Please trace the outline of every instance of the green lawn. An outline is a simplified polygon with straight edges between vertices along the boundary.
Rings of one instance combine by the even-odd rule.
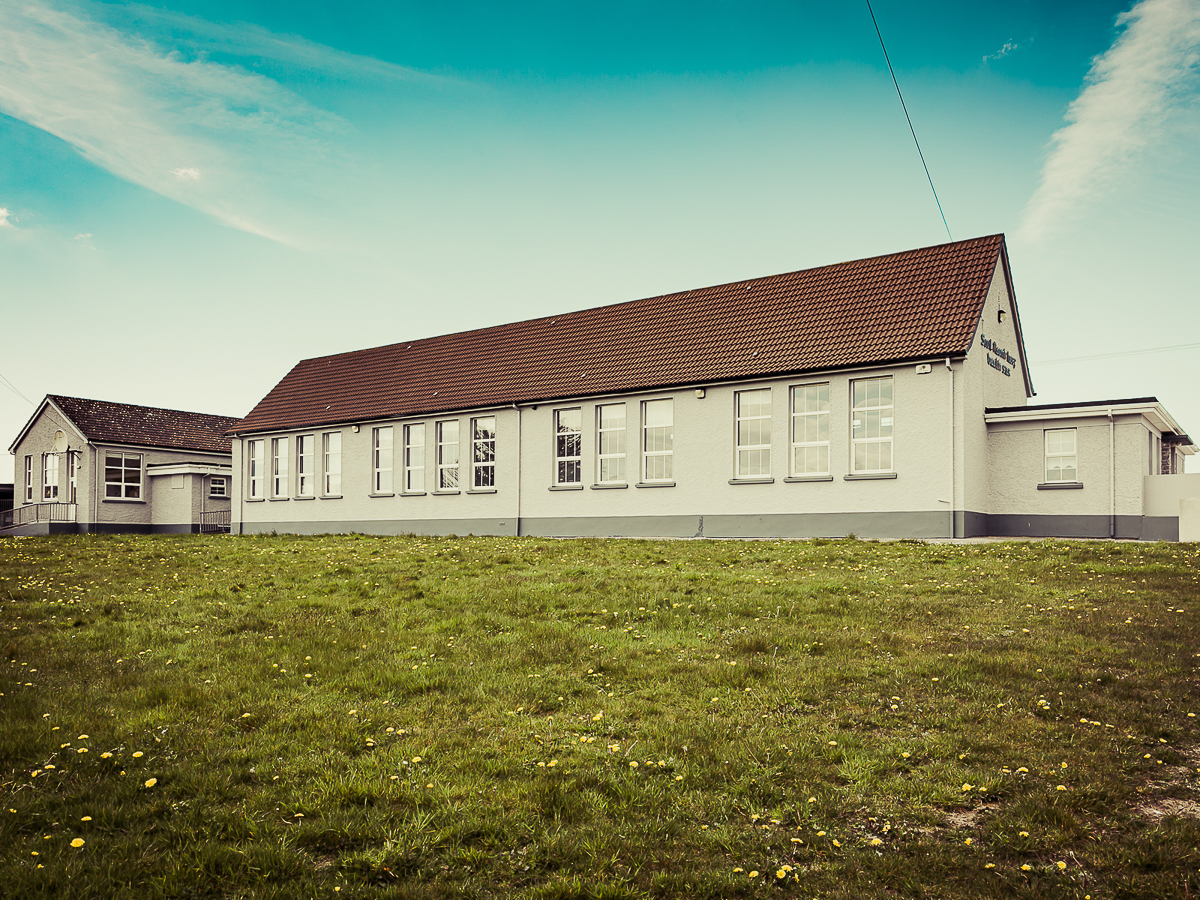
[[[936,545],[850,541],[749,542],[252,536],[0,539],[0,896],[15,898],[422,898],[875,897],[1182,898],[1200,895],[1200,590],[1197,545],[1061,542]]]

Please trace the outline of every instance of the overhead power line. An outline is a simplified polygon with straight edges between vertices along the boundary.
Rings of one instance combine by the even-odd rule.
[[[1200,348],[1200,343],[1192,343],[1190,344],[1176,345],[1144,349],[1097,354],[1041,361],[1031,361],[1032,364],[1041,365],[1048,365],[1104,359],[1134,356],[1155,353],[1194,349]]]
[[[8,388],[32,406],[33,402],[27,397],[10,381],[2,374],[0,374],[0,384],[2,384]]]
[[[916,134],[897,80],[880,30],[871,5],[870,0],[866,0],[867,5],[894,85],[911,132],[921,161],[946,231],[949,238],[953,240],[942,206],[939,199],[917,138]]]

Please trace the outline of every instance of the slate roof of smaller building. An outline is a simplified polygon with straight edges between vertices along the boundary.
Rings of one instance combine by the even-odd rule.
[[[497,326],[300,361],[234,429],[236,434],[644,390],[963,355],[971,345],[998,259],[1005,254],[1003,235],[996,235]]]
[[[48,399],[60,408],[90,441],[164,448],[231,453],[231,440],[225,435],[240,420],[230,417],[47,394]]]

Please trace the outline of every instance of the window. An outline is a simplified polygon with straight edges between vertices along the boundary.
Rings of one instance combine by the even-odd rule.
[[[57,500],[59,492],[59,459],[56,453],[45,453],[43,457],[43,500]]]
[[[829,475],[829,459],[830,387],[828,383],[792,387],[792,453],[791,472],[792,476]]]
[[[1045,431],[1045,483],[1077,482],[1076,428],[1067,429],[1049,429]]]
[[[437,423],[437,468],[438,476],[437,489],[442,490],[456,490],[459,485],[459,421],[454,420]]]
[[[141,499],[142,455],[108,451],[105,455],[105,498]]]
[[[228,491],[227,478],[220,476],[211,476],[209,482],[209,496],[213,498],[223,498],[228,496]]]
[[[297,437],[296,493],[298,497],[313,497],[315,493],[315,435],[302,435]]]
[[[852,381],[853,410],[852,415],[852,471],[859,474],[884,473],[893,471],[893,381],[891,376]]]
[[[33,502],[34,493],[33,478],[33,455],[27,455],[24,459],[24,502],[29,503]]]
[[[288,497],[289,479],[289,439],[285,437],[272,439],[272,498],[284,498]]]
[[[264,495],[263,483],[265,442],[261,440],[249,440],[247,444],[247,499],[262,499]]]
[[[393,426],[388,426],[373,428],[373,493],[386,494],[393,492]]]
[[[341,495],[341,476],[342,436],[341,431],[323,434],[324,482],[324,488],[323,493],[328,496]]]
[[[78,476],[80,464],[80,453],[77,451],[69,451],[68,456],[68,502],[73,503],[77,503],[77,492]]]
[[[771,473],[771,392],[770,388],[737,392],[735,396],[737,425],[736,437],[737,445],[736,478],[768,477]]]
[[[625,465],[626,453],[626,403],[598,406],[597,457],[598,463],[597,482],[603,484],[625,483],[626,479]]]
[[[644,482],[669,482],[673,475],[673,400],[669,399],[645,401],[642,406],[643,430],[643,460],[642,473]]]
[[[404,491],[411,493],[421,493],[425,491],[425,465],[426,429],[424,423],[404,426]]]
[[[580,408],[555,410],[555,484],[560,485],[574,485],[581,484],[581,450],[582,440],[581,427],[582,417]]]
[[[473,469],[473,488],[493,488],[495,484],[495,448],[496,420],[494,416],[472,419]]]

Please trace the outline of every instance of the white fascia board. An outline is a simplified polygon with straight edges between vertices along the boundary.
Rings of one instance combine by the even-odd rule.
[[[148,476],[195,474],[202,475],[221,475],[228,476],[232,475],[232,466],[216,465],[211,466],[186,463],[180,464],[148,465],[146,471]]]
[[[1145,417],[1160,431],[1181,434],[1185,433],[1159,402],[1154,404],[1115,404],[1111,406],[1092,405],[1049,409],[1014,410],[1002,412],[985,413],[985,423],[1017,422],[1077,418],[1108,418],[1109,414],[1116,415],[1140,415]]]

